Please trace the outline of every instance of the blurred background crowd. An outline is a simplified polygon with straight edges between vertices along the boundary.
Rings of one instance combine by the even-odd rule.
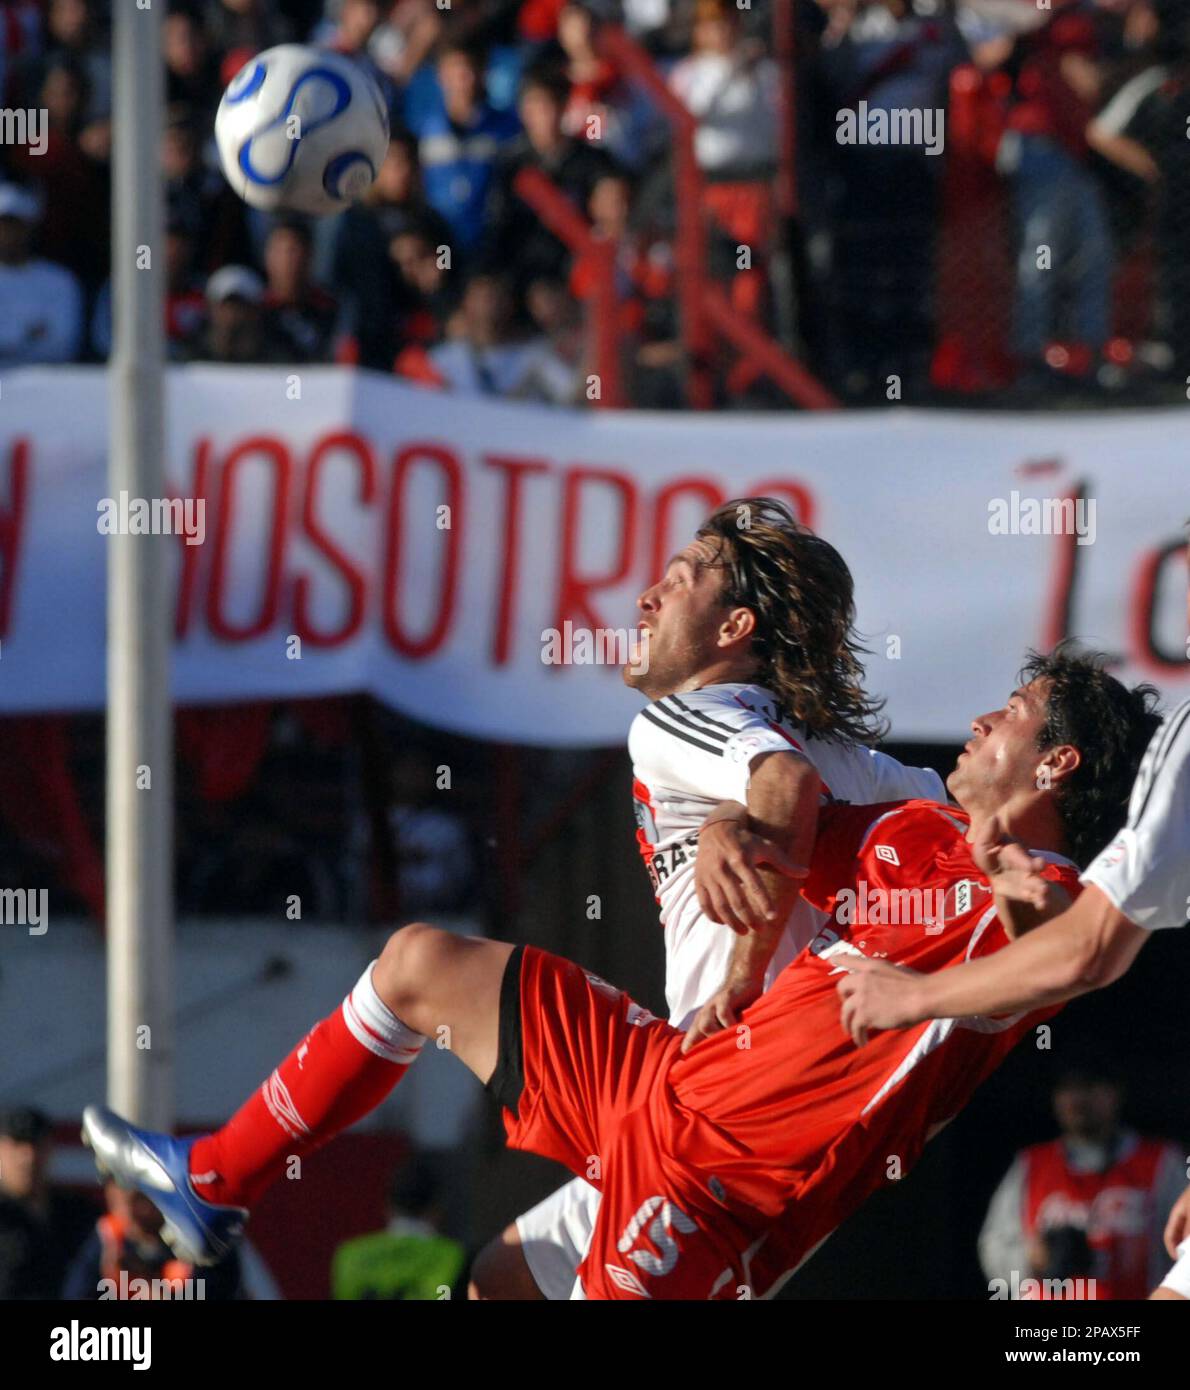
[[[358,364],[437,388],[565,404],[749,407],[812,404],[791,365],[801,362],[830,395],[850,403],[973,399],[982,404],[1151,399],[1172,392],[1190,369],[1185,128],[1190,111],[1189,20],[1174,0],[730,0],[170,0],[165,32],[168,113],[160,151],[168,192],[168,341],[174,360]],[[48,113],[48,147],[0,146],[0,364],[104,360],[112,341],[108,232],[111,87],[109,0],[0,0],[0,108]],[[212,122],[224,85],[255,52],[292,39],[350,54],[373,73],[389,106],[394,138],[368,199],[340,217],[312,222],[253,214],[232,195],[214,162]],[[946,111],[943,146],[839,142],[839,112]],[[527,190],[523,171],[545,176]]]

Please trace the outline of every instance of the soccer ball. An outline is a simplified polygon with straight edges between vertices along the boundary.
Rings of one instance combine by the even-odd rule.
[[[251,59],[234,77],[224,92],[215,120],[215,138],[224,172],[233,189],[251,206],[266,210],[321,214],[337,212],[362,195],[373,182],[387,149],[390,127],[380,89],[365,71],[342,55],[301,45],[287,44],[268,49]]]

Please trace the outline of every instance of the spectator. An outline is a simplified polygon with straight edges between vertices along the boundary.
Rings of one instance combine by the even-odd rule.
[[[522,83],[519,106],[524,135],[502,155],[493,184],[492,196],[487,212],[488,235],[487,252],[491,264],[511,268],[518,290],[540,276],[556,278],[566,273],[569,251],[541,222],[540,218],[518,196],[513,186],[517,175],[523,168],[539,168],[580,210],[585,208],[597,178],[616,167],[608,155],[588,142],[568,137],[561,126],[569,89],[565,79],[546,67],[529,73]]]
[[[60,53],[38,65],[41,81],[33,103],[44,114],[44,143],[13,147],[9,159],[15,175],[40,189],[42,214],[37,243],[43,256],[69,268],[89,289],[97,285],[107,270],[107,218],[96,225],[95,208],[106,204],[108,198],[105,141],[106,122],[91,128],[94,155],[81,145],[84,115],[88,104],[85,70],[78,57]]]
[[[173,106],[167,110],[162,142],[162,162],[168,213],[196,228],[199,269],[212,270],[226,263],[251,259],[244,206],[231,190],[220,172],[206,164],[202,159],[200,125],[193,111],[185,106]]]
[[[542,277],[531,282],[526,290],[525,303],[529,319],[538,333],[547,340],[555,357],[569,367],[577,384],[582,379],[586,348],[583,318],[578,304],[565,283],[559,280]]]
[[[168,104],[183,104],[198,114],[205,128],[209,128],[221,96],[220,76],[217,62],[199,11],[186,4],[173,8],[164,18],[162,39],[166,70],[166,99]]]
[[[0,1301],[54,1299],[60,1296],[67,1265],[94,1222],[95,1207],[84,1199],[50,1185],[48,1174],[52,1149],[50,1121],[42,1112],[30,1107],[17,1107],[0,1113]]]
[[[206,298],[199,280],[195,275],[196,227],[181,214],[173,213],[167,221],[166,351],[170,360],[183,360],[188,354],[189,345],[198,338],[206,318]],[[91,336],[92,350],[102,360],[110,355],[113,339],[111,285],[109,280],[98,294],[92,319]]]
[[[159,1235],[164,1219],[151,1201],[140,1193],[125,1191],[110,1180],[103,1186],[108,1211],[99,1218],[71,1263],[63,1287],[62,1298],[71,1301],[183,1298],[189,1281],[193,1281],[190,1296],[208,1301],[226,1301],[242,1297],[241,1256],[236,1249],[216,1264],[197,1268],[175,1257]],[[203,1281],[200,1295],[197,1281]]]
[[[1109,227],[1103,196],[1088,163],[1087,128],[1099,99],[1096,32],[1092,17],[1067,4],[1034,32],[991,40],[975,47],[975,60],[984,68],[1004,67],[1013,77],[1014,96],[996,163],[1012,186],[1018,247],[1014,347],[1027,373],[1044,378],[1054,364],[1076,376],[1090,376],[1108,337],[1112,259]],[[1062,330],[1057,289],[1063,282],[1071,300],[1068,331]],[[1060,334],[1071,340],[1071,346],[1059,355],[1049,351]]]
[[[251,55],[291,39],[290,27],[278,13],[274,0],[211,0],[206,9],[206,25],[212,48],[220,54],[239,52]]]
[[[276,222],[268,236],[265,251],[266,289],[265,304],[273,331],[286,348],[292,360],[298,362],[327,362],[332,360],[335,335],[339,317],[337,305],[333,298],[314,283],[311,278],[312,238],[308,223],[297,219],[288,219]]]
[[[638,170],[653,152],[652,128],[656,118],[651,106],[622,79],[616,67],[601,56],[595,47],[595,17],[585,4],[566,4],[558,16],[558,38],[567,58],[567,75],[571,86],[562,121],[566,135],[598,142],[619,164]]]
[[[1190,25],[1175,2],[1160,11],[1160,29],[1152,63],[1124,86],[1088,128],[1089,144],[1112,163],[1156,190],[1157,307],[1153,329],[1170,354],[1178,377],[1190,372],[1190,198],[1186,191],[1190,168],[1186,134],[1190,127]]]
[[[21,64],[39,53],[43,46],[42,9],[36,0],[0,0],[0,92],[0,98],[5,106],[14,105],[11,85],[15,72]]]
[[[776,69],[758,44],[739,38],[737,12],[721,0],[697,0],[691,54],[674,65],[669,85],[698,120],[694,151],[700,167],[711,176],[737,178],[769,172],[775,162],[777,120]]]
[[[332,1296],[337,1300],[431,1301],[450,1298],[460,1288],[467,1258],[462,1245],[440,1233],[443,1216],[440,1185],[427,1159],[414,1156],[396,1173],[390,1187],[387,1224],[384,1230],[349,1240],[335,1250],[332,1267]]]
[[[824,368],[838,391],[850,400],[884,403],[890,375],[909,392],[927,382],[934,339],[935,240],[941,220],[939,192],[945,159],[929,153],[923,124],[923,142],[886,145],[840,141],[840,114],[866,107],[870,111],[941,111],[946,107],[948,71],[966,55],[958,32],[938,18],[919,18],[903,0],[882,0],[857,11],[833,9],[827,34],[809,76],[817,85],[813,104],[821,122],[814,133],[823,157],[821,196],[805,196],[810,236],[818,238],[830,254],[819,259],[827,265]]]
[[[430,247],[450,246],[449,224],[427,204],[422,188],[416,138],[406,133],[394,135],[375,182],[364,199],[346,210],[339,218],[322,220],[317,231],[329,235],[327,282],[343,304],[346,328],[352,339],[354,359],[362,366],[391,371],[397,347],[397,312],[411,310],[416,298],[398,272],[391,250],[394,238],[413,229],[424,233]]]
[[[375,42],[382,39],[381,27],[384,11],[380,0],[341,0],[337,23],[323,35],[325,46],[355,60],[371,75],[380,89],[391,119],[396,115],[397,90],[394,82],[375,54]]]
[[[80,114],[80,122],[85,128],[97,124],[108,125],[111,113],[112,83],[111,56],[95,16],[95,0],[50,0],[47,14],[44,56],[29,56],[18,66],[15,78],[18,102],[32,105],[32,98],[42,89],[47,62],[68,58],[77,65],[84,78],[87,97],[85,106]]]
[[[1161,1242],[1165,1219],[1186,1182],[1178,1149],[1164,1142],[1140,1136],[1120,1125],[1123,1091],[1113,1068],[1090,1060],[1065,1070],[1052,1094],[1060,1138],[1020,1152],[992,1199],[979,1242],[981,1262],[988,1279],[1005,1279],[1013,1289],[1024,1279],[1094,1279],[1094,1293],[1086,1286],[1087,1297],[1101,1299],[1145,1299],[1169,1265]]]
[[[518,126],[514,115],[493,110],[484,97],[482,60],[477,52],[460,44],[447,44],[440,50],[436,65],[441,104],[424,112],[414,129],[419,139],[419,157],[424,174],[427,200],[450,226],[455,249],[467,254],[477,247],[483,234],[483,215],[495,162],[501,148],[517,136]]]
[[[190,348],[189,357],[198,360],[228,363],[279,363],[291,360],[286,345],[277,336],[264,310],[264,284],[254,270],[241,265],[227,265],[211,276],[205,289],[209,318],[203,330]]]
[[[0,305],[0,365],[70,362],[76,359],[81,342],[83,305],[80,284],[72,272],[64,267],[32,256],[31,245],[40,210],[37,198],[28,190],[12,183],[0,185]]]
[[[405,750],[396,761],[391,778],[396,799],[389,809],[390,826],[396,846],[399,911],[404,915],[458,914],[472,907],[476,884],[475,855],[468,823],[447,793],[437,787],[437,761],[425,750],[414,748]]]
[[[474,276],[465,289],[460,310],[447,341],[429,352],[432,368],[445,388],[465,394],[489,395],[565,403],[572,402],[577,394],[573,370],[555,354],[546,339],[528,339],[516,328],[514,291],[506,278],[483,274]]]
[[[400,325],[401,350],[397,358],[397,370],[406,375],[420,375],[426,366],[421,354],[441,339],[449,320],[458,308],[457,280],[446,266],[443,253],[424,227],[414,225],[394,236],[390,245],[390,255],[399,275]]]

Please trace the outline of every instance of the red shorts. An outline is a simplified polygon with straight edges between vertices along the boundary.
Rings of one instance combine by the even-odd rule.
[[[603,1193],[589,1253],[578,1272],[587,1298],[736,1299],[751,1297],[747,1260],[772,1220],[730,1198],[715,1173],[719,1157],[726,1172],[741,1147],[719,1128],[678,1102],[666,1078],[684,1035],[574,963],[530,946],[512,952],[502,985],[499,1060],[489,1088],[502,1105],[509,1146],[556,1159]]]

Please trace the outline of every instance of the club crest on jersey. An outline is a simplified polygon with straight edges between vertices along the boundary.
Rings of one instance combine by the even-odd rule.
[[[748,763],[760,751],[770,745],[754,733],[737,733],[728,738],[722,751],[726,759],[735,763]]]
[[[900,866],[900,861],[894,846],[883,844],[877,844],[874,851],[877,858],[894,866]]]
[[[973,880],[965,879],[960,881],[947,891],[945,899],[944,915],[947,920],[952,920],[966,916],[975,908],[977,892],[985,898],[991,895],[991,888]]]

